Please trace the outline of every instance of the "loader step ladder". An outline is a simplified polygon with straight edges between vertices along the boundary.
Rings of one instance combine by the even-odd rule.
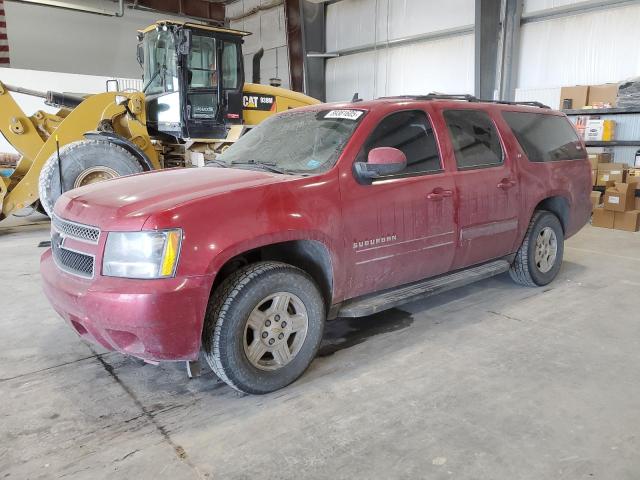
[[[348,300],[342,304],[338,313],[338,317],[359,317],[366,316],[410,302],[419,300],[485,279],[505,272],[509,270],[510,264],[507,260],[501,259],[470,268],[421,281],[350,300]]]

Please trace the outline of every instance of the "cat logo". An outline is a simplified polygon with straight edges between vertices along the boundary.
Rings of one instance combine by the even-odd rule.
[[[243,108],[247,110],[271,111],[275,111],[276,107],[276,101],[274,96],[270,95],[254,95],[245,94],[243,97]]]

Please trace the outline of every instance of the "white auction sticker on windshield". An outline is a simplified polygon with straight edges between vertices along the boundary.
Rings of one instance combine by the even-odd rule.
[[[326,119],[338,119],[357,120],[364,112],[361,110],[332,110],[327,113],[324,117]]]

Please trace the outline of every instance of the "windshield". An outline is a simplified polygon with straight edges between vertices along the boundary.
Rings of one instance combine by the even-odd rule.
[[[328,170],[333,166],[345,145],[364,115],[363,110],[326,110],[322,111],[291,111],[274,116],[261,123],[243,136],[217,159],[229,166],[237,164],[262,164],[271,166],[285,172],[306,173],[318,173]]]
[[[173,34],[169,31],[163,31],[153,30],[145,35],[143,40],[144,60],[144,73],[143,71],[144,93],[150,95],[178,91],[177,62],[177,56]]]

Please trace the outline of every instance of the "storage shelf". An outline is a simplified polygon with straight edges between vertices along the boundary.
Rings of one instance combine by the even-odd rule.
[[[593,186],[592,189],[594,191],[599,191],[603,193],[605,192],[606,188],[607,187],[601,186]],[[635,194],[636,197],[640,198],[640,189],[636,189]]]
[[[605,115],[628,114],[640,114],[640,108],[636,107],[626,107],[622,108],[618,108],[586,109],[566,109],[561,111],[569,116],[582,115]]]
[[[617,147],[626,146],[640,146],[640,140],[613,140],[611,141],[585,141],[586,147],[614,147],[619,146]]]

